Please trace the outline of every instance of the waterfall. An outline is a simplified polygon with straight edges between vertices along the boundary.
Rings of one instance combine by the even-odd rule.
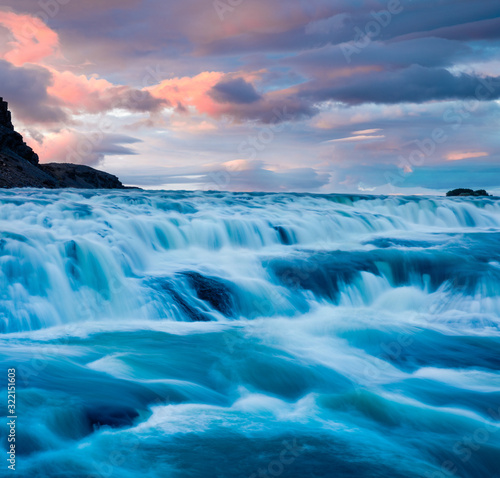
[[[273,476],[283,466],[283,476],[348,477],[354,468],[359,477],[445,477],[444,461],[462,478],[494,477],[500,451],[500,376],[500,200],[493,198],[384,197],[353,195],[267,194],[205,192],[38,190],[0,190],[0,361],[6,370],[15,366],[18,376],[20,476],[123,477]]]
[[[247,318],[262,315],[289,315],[309,309],[319,301],[348,306],[371,306],[392,290],[410,287],[430,297],[438,291],[469,310],[475,294],[480,290],[489,301],[478,305],[480,311],[498,313],[499,257],[495,254],[496,232],[500,224],[500,204],[493,199],[453,200],[438,198],[372,198],[368,197],[262,194],[131,192],[92,194],[75,192],[6,192],[0,193],[0,284],[2,292],[0,303],[1,331],[6,332],[33,330],[61,324],[98,320],[214,320]],[[220,291],[211,298],[203,297],[203,290],[212,287]],[[477,242],[477,229],[484,233]]]

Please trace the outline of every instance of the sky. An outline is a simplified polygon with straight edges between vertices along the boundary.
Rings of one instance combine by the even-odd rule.
[[[0,9],[0,95],[9,103],[16,127],[44,162],[68,162],[86,164],[118,175],[124,183],[145,188],[247,191],[305,191],[321,193],[436,194],[458,187],[483,188],[500,194],[500,2],[496,0],[108,0],[3,0]]]

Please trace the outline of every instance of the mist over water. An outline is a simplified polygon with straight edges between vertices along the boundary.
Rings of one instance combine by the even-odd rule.
[[[500,477],[500,200],[489,198],[420,198],[293,194],[251,194],[123,191],[103,192],[21,190],[0,192],[0,358],[3,371],[16,366],[18,377],[18,477],[212,478],[241,477]],[[6,427],[1,427],[2,446],[6,449]]]

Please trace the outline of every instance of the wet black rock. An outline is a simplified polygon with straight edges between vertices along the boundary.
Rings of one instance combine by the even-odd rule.
[[[458,189],[452,190],[446,193],[447,198],[448,197],[465,196],[473,196],[477,197],[488,196],[490,195],[483,189],[474,191],[475,190],[469,189],[460,188]]]
[[[86,415],[87,415],[87,419],[91,427],[95,429],[104,426],[108,426],[112,428],[116,428],[129,427],[133,425],[134,421],[139,415],[137,411],[131,407],[121,406],[100,405],[88,409]]]
[[[188,279],[191,286],[196,292],[198,298],[210,304],[212,308],[218,311],[228,318],[234,314],[234,304],[229,285],[219,279],[204,276],[196,272],[189,271],[183,273]]]

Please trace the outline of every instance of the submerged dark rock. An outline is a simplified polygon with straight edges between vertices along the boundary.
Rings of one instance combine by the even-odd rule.
[[[133,408],[119,405],[99,405],[92,408],[90,408],[86,411],[87,419],[91,427],[95,429],[104,426],[108,426],[112,428],[119,428],[131,426],[133,425],[134,421],[140,414]]]
[[[286,229],[282,226],[274,226],[273,228],[277,231],[280,239],[280,242],[284,245],[292,245],[294,242],[292,238]]]
[[[228,285],[223,282],[222,280],[211,277],[207,277],[193,271],[189,271],[182,274],[187,277],[190,284],[196,292],[198,298],[210,304],[212,308],[218,311],[228,318],[234,314],[234,304],[231,292]]]
[[[452,190],[447,192],[446,195],[447,197],[466,196],[473,196],[478,197],[485,196],[489,196],[489,195],[484,189],[473,191],[475,190],[469,189],[460,188],[458,189]]]
[[[165,279],[161,280],[157,280],[154,287],[161,291],[165,292],[168,296],[163,299],[172,305],[177,307],[183,314],[191,320],[197,322],[206,322],[211,320],[211,318],[208,314],[201,310],[199,310],[195,304],[190,303],[190,297],[180,293],[176,288],[173,282],[169,279]]]
[[[70,188],[93,189],[124,189],[123,185],[116,176],[92,168],[88,166],[66,163],[59,163],[39,164],[39,156],[24,141],[22,135],[15,131],[7,103],[0,96],[0,188],[34,187],[39,188]]]

